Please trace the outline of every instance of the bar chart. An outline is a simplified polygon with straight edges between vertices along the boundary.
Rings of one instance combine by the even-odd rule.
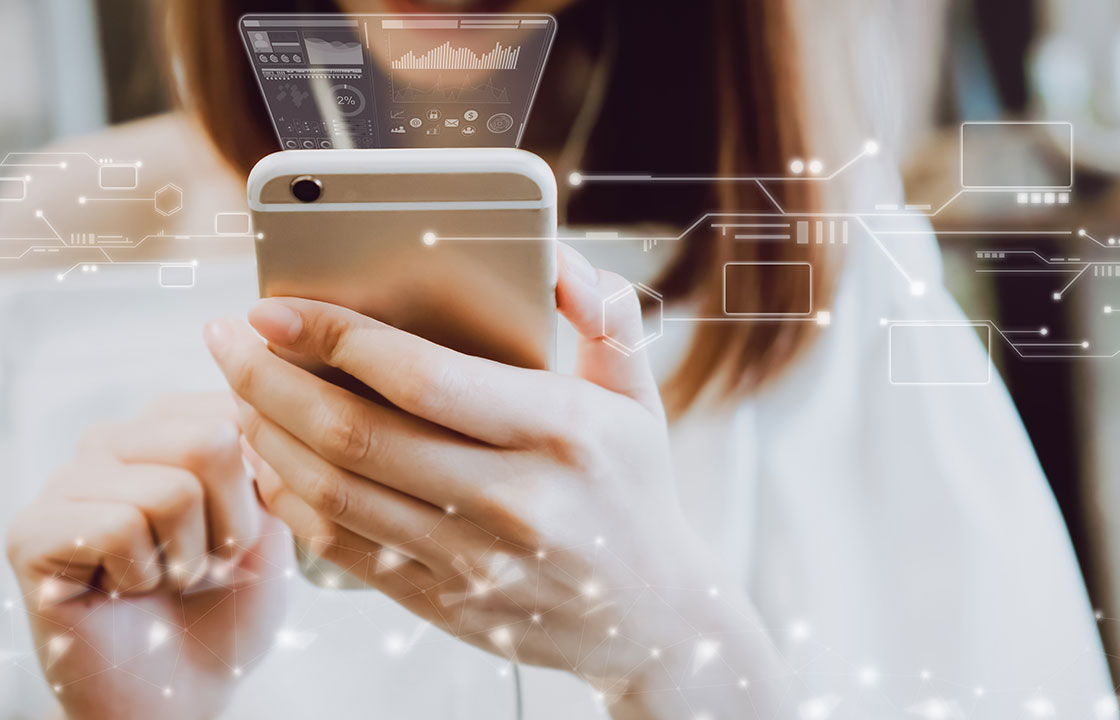
[[[419,56],[410,51],[391,63],[392,70],[516,70],[521,46],[504,46],[498,41],[492,50],[479,54],[468,48],[456,48],[449,41]]]

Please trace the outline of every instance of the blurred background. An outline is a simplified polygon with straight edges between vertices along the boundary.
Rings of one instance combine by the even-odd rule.
[[[931,49],[927,60],[914,60],[921,97],[912,110],[903,157],[908,202],[939,206],[959,189],[959,131],[961,121],[1015,120],[1068,120],[1076,126],[1074,151],[1029,131],[989,150],[991,163],[1011,158],[1030,167],[1032,175],[1059,177],[1073,159],[1076,181],[1068,203],[1022,203],[1006,196],[953,204],[934,218],[945,255],[947,283],[972,319],[992,319],[1001,329],[1047,328],[1051,337],[1090,342],[1096,356],[1120,352],[1120,276],[1082,278],[1058,303],[1053,298],[1055,276],[979,272],[978,249],[1030,250],[1044,257],[1100,258],[1109,250],[1078,236],[1034,237],[1028,232],[1036,226],[1082,228],[1104,243],[1120,234],[1117,175],[1120,171],[1120,3],[1115,0],[958,0],[930,3],[896,2],[898,15],[919,4],[926,15],[936,5],[939,22],[913,28]],[[20,151],[168,110],[171,97],[158,55],[155,0],[0,0],[0,68],[34,68],[34,72],[6,72],[0,115],[0,152]],[[1116,677],[1120,675],[1115,649],[1120,643],[1120,611],[1120,490],[1115,482],[1120,453],[1120,358],[1024,359],[1006,343],[996,341],[992,353],[1018,407],[1066,519],[1093,601],[1104,616],[1101,625]],[[995,242],[970,232],[978,227],[1006,230]]]

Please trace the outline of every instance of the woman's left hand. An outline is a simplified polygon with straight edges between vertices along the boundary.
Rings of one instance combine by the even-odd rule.
[[[270,352],[243,323],[223,319],[208,325],[208,346],[241,402],[241,422],[264,503],[321,554],[424,618],[467,641],[505,657],[576,672],[613,695],[634,691],[672,648],[687,647],[689,659],[720,571],[681,514],[675,496],[665,418],[656,384],[643,351],[625,355],[602,342],[605,334],[631,343],[642,334],[641,310],[633,288],[611,304],[602,301],[630,284],[615,274],[597,270],[572,249],[562,246],[557,306],[580,334],[577,377],[519,368],[458,353],[338,306],[293,298],[264,299],[250,314],[251,325],[274,346],[346,372],[385,397],[395,408],[374,403],[329,383]]]

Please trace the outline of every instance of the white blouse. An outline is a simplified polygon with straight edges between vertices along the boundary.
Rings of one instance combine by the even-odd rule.
[[[928,718],[1110,717],[1116,708],[1095,623],[1065,528],[1025,433],[999,377],[978,386],[896,385],[888,379],[892,357],[897,376],[945,377],[974,370],[984,351],[971,329],[952,336],[896,333],[883,323],[965,320],[940,283],[939,257],[929,237],[888,246],[928,288],[918,299],[873,243],[853,243],[831,309],[832,321],[806,356],[775,386],[722,412],[692,412],[671,429],[679,497],[686,513],[749,594],[790,665],[801,718],[874,719],[911,715]],[[9,274],[0,303],[3,468],[9,468],[0,490],[0,528],[35,495],[50,469],[68,457],[82,428],[97,419],[130,417],[155,394],[222,387],[199,332],[205,319],[247,309],[257,288],[251,261],[203,261],[194,290],[160,290],[148,273],[119,270],[58,284]],[[322,591],[292,578],[286,627],[301,647],[276,647],[238,690],[227,717],[513,718],[514,689],[509,665],[424,624],[373,591]],[[16,716],[41,712],[50,698],[31,650],[14,579],[6,566],[0,574],[0,597],[18,601],[0,612],[0,707]],[[564,672],[523,668],[526,717],[543,720],[606,715],[590,689]],[[575,243],[598,263],[641,278],[657,260],[634,247]],[[689,339],[688,323],[671,323],[650,350],[663,372]]]

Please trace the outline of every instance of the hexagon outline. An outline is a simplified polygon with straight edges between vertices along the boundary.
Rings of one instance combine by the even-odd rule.
[[[153,204],[155,211],[164,216],[170,216],[180,211],[183,207],[183,193],[182,189],[173,183],[167,183],[156,191],[153,196]],[[178,199],[177,204],[171,209],[166,211],[160,207],[159,200],[160,195],[171,191],[176,192]]]
[[[630,355],[663,336],[664,326],[663,297],[660,293],[641,282],[635,282],[627,285],[603,299],[601,306],[601,329],[603,342],[626,356]],[[657,329],[641,338],[638,342],[631,346],[610,335],[606,325],[606,311],[607,305],[621,298],[632,290],[637,293],[644,293],[656,301],[657,305]]]

